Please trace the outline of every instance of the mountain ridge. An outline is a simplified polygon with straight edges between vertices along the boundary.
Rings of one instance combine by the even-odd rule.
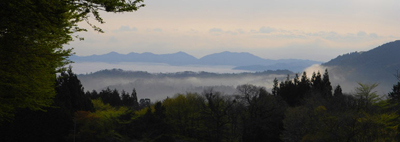
[[[377,89],[380,90],[390,90],[390,87],[397,81],[394,76],[400,69],[400,39],[395,41],[389,42],[367,51],[359,52],[353,52],[337,56],[337,57],[327,62],[322,64],[322,66],[328,68],[334,78],[341,78],[341,80],[347,80],[348,82],[369,84],[378,83],[379,85]]]
[[[162,63],[176,66],[191,65],[204,65],[217,66],[222,65],[239,67],[243,70],[254,71],[258,71],[282,69],[286,69],[297,72],[301,71],[305,68],[310,66],[314,64],[319,64],[323,62],[309,60],[297,59],[280,59],[278,60],[266,59],[259,57],[247,52],[234,52],[226,51],[218,53],[215,53],[204,56],[201,58],[197,58],[191,55],[181,51],[175,53],[165,54],[156,54],[148,52],[140,53],[131,52],[127,54],[121,54],[113,51],[106,54],[101,55],[79,56],[74,55],[69,58],[71,61],[78,62],[105,62],[109,63],[130,62],[158,63]],[[263,68],[258,69],[250,68],[246,68],[249,66],[263,66]]]

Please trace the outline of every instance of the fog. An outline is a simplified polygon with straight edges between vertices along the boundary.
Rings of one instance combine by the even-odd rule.
[[[79,62],[77,63],[72,63],[71,65],[73,68],[74,73],[79,74],[85,74],[98,71],[100,70],[118,68],[116,69],[121,69],[129,71],[146,71],[152,73],[170,73],[188,71],[192,71],[197,72],[202,71],[218,73],[235,73],[248,72],[250,71],[238,70],[233,70],[234,66],[203,66],[199,65],[185,66],[173,66],[165,64],[157,63],[147,63],[127,62],[115,63],[93,62]]]
[[[120,91],[124,90],[127,92],[132,92],[132,89],[135,88],[138,96],[138,98],[150,98],[152,101],[157,100],[162,100],[168,97],[171,97],[178,93],[195,92],[201,93],[204,89],[212,87],[215,91],[219,91],[225,94],[232,94],[236,93],[236,86],[243,84],[251,84],[267,88],[269,91],[273,84],[273,79],[276,77],[282,79],[286,77],[286,75],[269,75],[265,76],[251,75],[245,75],[213,77],[182,77],[177,78],[167,77],[136,78],[112,77],[92,77],[84,75],[80,75],[79,78],[86,90],[94,90],[99,91],[108,87],[111,89],[115,88]]]
[[[212,87],[214,90],[222,92],[226,94],[232,94],[236,93],[236,86],[244,84],[252,84],[257,86],[264,87],[270,92],[273,85],[274,78],[277,78],[280,82],[286,79],[287,74],[271,74],[241,73],[246,71],[233,70],[228,66],[172,66],[163,64],[127,63],[112,64],[106,63],[72,63],[74,73],[81,74],[78,76],[82,83],[86,91],[90,91],[94,90],[99,91],[108,87],[111,89],[123,90],[130,93],[135,88],[139,99],[142,98],[149,98],[153,101],[158,100],[162,100],[168,97],[171,97],[178,93],[195,92],[201,93],[204,89]],[[377,91],[377,94],[382,96],[388,93],[392,86],[391,82],[374,82],[356,76],[356,73],[347,71],[345,72],[338,68],[334,67],[329,67],[329,68],[319,65],[313,65],[305,70],[309,79],[314,71],[324,73],[325,69],[328,69],[331,83],[333,89],[338,85],[340,85],[344,93],[354,94],[355,87],[359,87],[358,83],[370,84],[375,83],[379,83],[379,86],[373,91]],[[144,71],[155,75],[150,77],[119,75],[94,75],[89,73],[111,68],[118,68],[127,71]],[[217,73],[219,74],[215,76],[206,76],[192,75],[180,77],[178,72],[182,72],[185,71],[192,71],[195,73],[202,71]],[[169,73],[175,74],[179,77],[163,76],[160,74],[167,74]],[[291,78],[294,77],[294,74],[290,74]]]
[[[318,72],[318,71],[322,74],[324,73],[325,69],[328,69],[329,76],[331,84],[334,90],[337,85],[340,85],[344,93],[350,94],[354,94],[355,92],[355,88],[360,86],[359,85],[358,83],[367,84],[372,85],[370,84],[377,83],[378,87],[371,91],[376,91],[377,94],[381,96],[386,96],[386,94],[390,91],[393,84],[396,83],[393,76],[393,82],[388,82],[371,80],[366,77],[359,76],[357,72],[350,71],[337,67],[328,67],[316,64],[312,66],[305,69],[306,72],[308,77],[311,77],[313,72]]]
[[[236,86],[244,84],[251,84],[262,87],[265,87],[269,92],[272,87],[274,78],[282,80],[288,76],[286,72],[282,74],[244,73],[239,73],[244,71],[233,70],[226,66],[215,66],[211,67],[201,66],[172,66],[160,64],[134,64],[126,63],[118,64],[96,63],[73,63],[73,71],[77,73],[80,80],[86,91],[91,91],[93,90],[100,91],[108,87],[111,89],[123,90],[130,93],[135,88],[139,99],[142,98],[149,98],[153,101],[158,100],[162,100],[168,97],[171,97],[178,93],[195,92],[201,93],[204,89],[212,87],[215,91],[219,91],[225,94],[232,94],[236,93]],[[116,73],[92,74],[89,72],[94,72],[98,70],[115,68],[113,67],[118,67],[124,70]],[[133,73],[129,73],[129,71],[145,71],[151,74],[150,78],[145,72],[142,76]],[[210,75],[206,73],[202,74],[198,71],[205,71],[213,74]],[[191,73],[183,72],[181,71],[192,71]]]

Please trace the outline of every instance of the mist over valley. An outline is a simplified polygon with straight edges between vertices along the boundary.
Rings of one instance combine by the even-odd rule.
[[[85,57],[74,56],[73,59],[79,60],[72,64],[74,71],[79,74],[79,78],[87,91],[95,90],[99,91],[108,87],[111,89],[124,90],[128,92],[135,88],[138,93],[138,97],[145,98],[149,98],[153,100],[164,100],[167,96],[171,97],[177,93],[194,92],[200,92],[207,88],[213,88],[217,91],[223,92],[226,94],[234,94],[238,85],[249,84],[264,87],[270,92],[275,78],[280,81],[285,81],[288,74],[292,80],[297,72],[300,76],[303,71],[306,71],[309,78],[311,77],[313,72],[318,72],[323,73],[327,68],[329,73],[331,82],[333,87],[341,85],[343,92],[352,93],[359,83],[369,84],[378,83],[379,85],[375,90],[380,95],[386,95],[397,78],[393,76],[400,67],[400,60],[396,53],[400,53],[400,41],[394,41],[365,52],[355,52],[341,55],[330,61],[322,64],[316,61],[291,59],[277,60],[273,60],[263,59],[247,53],[224,52],[203,57],[201,62],[197,59],[189,55],[182,52],[175,53],[180,56],[189,57],[190,61],[193,65],[183,59],[180,63],[172,63],[178,60],[175,54],[163,55],[158,55],[149,53],[135,54],[142,56],[136,59],[144,62],[123,62],[128,55],[132,55],[133,53],[124,55],[113,52],[105,55],[96,55]],[[109,62],[97,62],[100,61],[106,61],[106,56],[110,56],[113,60]],[[151,58],[144,59],[146,54],[157,58],[150,60]],[[236,62],[230,60],[241,60]]]
[[[286,70],[270,71],[250,73],[221,73],[199,72],[193,72],[189,71],[172,73],[151,73],[140,71],[126,71],[119,69],[112,69],[110,70],[104,70],[89,74],[82,74],[78,76],[86,90],[89,91],[94,90],[99,91],[108,87],[111,89],[124,90],[130,93],[134,87],[135,88],[139,98],[149,98],[152,100],[164,100],[167,96],[171,97],[178,93],[195,92],[201,93],[205,89],[213,88],[216,91],[222,92],[226,94],[236,94],[236,86],[244,84],[251,84],[268,88],[269,89],[272,87],[274,78],[282,80],[289,74],[293,74],[293,72]]]
[[[224,0],[72,0],[0,0],[0,8],[0,121],[0,142],[147,142],[309,142],[313,141],[356,142],[400,141],[400,17],[400,3],[396,0],[381,1],[377,0],[366,1],[308,1]]]

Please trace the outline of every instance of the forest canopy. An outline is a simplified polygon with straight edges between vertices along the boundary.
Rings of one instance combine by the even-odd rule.
[[[73,33],[88,30],[78,27],[79,22],[85,21],[96,31],[103,32],[100,28],[90,22],[90,17],[103,24],[104,20],[100,16],[99,11],[114,12],[129,12],[138,10],[138,8],[143,7],[142,0],[49,0],[1,0],[0,4],[0,43],[0,122],[13,119],[14,112],[18,109],[23,108],[28,108],[32,110],[44,110],[41,108],[51,106],[55,94],[54,85],[54,81],[56,78],[56,73],[62,70],[65,65],[69,63],[66,58],[72,54],[72,49],[64,49],[63,46],[73,40]],[[80,39],[80,36],[74,36]]]

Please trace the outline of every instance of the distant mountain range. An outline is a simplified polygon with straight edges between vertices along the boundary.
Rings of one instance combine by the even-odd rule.
[[[121,54],[114,52],[102,55],[96,55],[81,57],[77,56],[73,56],[69,59],[76,62],[109,62],[113,63],[120,62],[138,62],[163,63],[173,65],[223,65],[236,66],[235,69],[242,70],[262,71],[265,70],[277,70],[252,73],[232,74],[219,74],[203,72],[181,72],[169,74],[152,74],[145,72],[127,72],[120,70],[104,70],[91,74],[79,76],[86,89],[101,89],[108,86],[123,89],[130,89],[135,86],[138,90],[159,90],[162,92],[140,92],[145,96],[153,94],[167,94],[176,93],[176,90],[183,92],[197,91],[203,89],[201,86],[218,86],[227,92],[234,90],[235,85],[243,83],[258,84],[256,85],[271,87],[273,78],[277,77],[280,81],[286,77],[286,74],[290,74],[293,78],[293,72],[299,72],[306,67],[311,65],[321,63],[316,61],[291,59],[277,60],[264,59],[248,53],[222,52],[208,55],[198,59],[190,55],[183,52],[159,55],[150,53],[137,53]],[[400,71],[400,40],[387,43],[368,51],[360,52],[354,52],[341,55],[311,70],[321,72],[327,68],[329,72],[330,80],[333,86],[340,84],[344,92],[350,93],[358,86],[357,82],[366,84],[379,83],[379,86],[374,90],[380,95],[388,93],[393,85],[399,81],[393,75]]]
[[[147,52],[143,53],[136,53],[132,52],[128,54],[120,54],[116,52],[112,52],[102,55],[80,56],[73,55],[69,59],[75,62],[105,62],[109,63],[128,62],[160,63],[178,66],[189,65],[206,65],[213,66],[220,65],[235,66],[234,70],[235,69],[239,70],[260,71],[270,70],[285,69],[290,70],[296,72],[300,72],[304,69],[314,64],[318,64],[323,63],[318,61],[295,59],[282,59],[278,60],[264,59],[249,53],[243,52],[239,53],[235,52],[231,52],[225,51],[225,52],[210,54],[198,59],[195,57],[184,52],[179,52],[171,54],[155,54]]]

